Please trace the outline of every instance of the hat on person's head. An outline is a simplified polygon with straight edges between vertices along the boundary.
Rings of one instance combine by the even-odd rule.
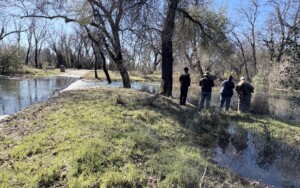
[[[241,77],[240,79],[241,81],[246,79],[244,78],[246,77]]]
[[[206,71],[204,75],[204,76],[209,75],[210,75],[209,71]]]

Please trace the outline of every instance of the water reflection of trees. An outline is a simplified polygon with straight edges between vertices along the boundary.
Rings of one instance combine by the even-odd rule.
[[[217,138],[217,142],[218,146],[222,149],[223,155],[226,151],[226,149],[229,145],[230,141],[229,142],[230,134],[228,132],[227,127],[223,126],[220,126],[218,127],[217,136],[218,134]]]
[[[42,101],[51,97],[53,93],[59,89],[61,89],[75,80],[71,78],[59,77],[52,77],[44,79],[41,78],[37,79],[14,80],[4,79],[0,79],[1,86],[0,89],[0,105],[1,103],[0,110],[0,115],[15,113],[23,108],[33,104],[34,103]]]
[[[268,125],[267,124],[262,128],[264,129],[262,134],[255,134],[237,126],[221,127],[218,128],[218,138],[217,142],[223,153],[220,157],[222,162],[226,161],[225,166],[231,167],[239,173],[242,173],[244,176],[260,178],[262,179],[266,178],[269,183],[273,183],[276,185],[286,187],[300,187],[300,148],[296,146],[291,146],[273,137]],[[255,174],[264,174],[263,177],[256,177]],[[236,155],[242,160],[237,160]]]
[[[237,154],[239,154],[248,147],[247,141],[248,143],[248,137],[247,139],[248,132],[246,130],[239,127],[237,127],[236,131],[232,134],[231,135],[231,141],[230,139],[232,146],[233,144],[234,150],[234,152]]]
[[[276,158],[276,151],[275,149],[277,144],[276,143],[272,141],[270,132],[266,125],[264,125],[264,131],[263,135],[256,139],[259,143],[260,141],[260,147],[257,148],[256,164],[261,168],[266,170],[270,168]]]

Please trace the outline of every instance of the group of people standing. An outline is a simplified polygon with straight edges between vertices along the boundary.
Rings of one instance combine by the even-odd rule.
[[[239,100],[238,103],[238,112],[248,112],[250,108],[251,99],[254,88],[250,83],[248,83],[244,77],[241,77],[239,82],[235,88],[233,81],[233,76],[229,75],[227,79],[222,82],[220,86],[220,101],[219,106],[222,110],[225,102],[225,111],[229,111],[231,99],[233,94],[234,87],[238,95]],[[207,110],[210,106],[212,87],[216,86],[215,85],[213,79],[208,71],[204,73],[204,77],[200,79],[199,85],[201,86],[201,95],[199,107],[200,112],[204,107],[204,103]],[[184,73],[180,76],[179,80],[181,84],[180,105],[185,105],[188,91],[188,87],[190,86],[191,82],[190,76],[188,72],[189,70],[186,66],[184,69]]]

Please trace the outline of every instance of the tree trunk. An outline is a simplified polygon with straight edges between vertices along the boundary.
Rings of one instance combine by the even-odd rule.
[[[39,68],[38,65],[38,52],[36,51],[38,51],[36,47],[35,52],[35,68]]]
[[[254,73],[256,76],[257,72],[257,65],[256,50],[256,42],[255,33],[254,24],[252,27],[252,41],[251,45],[252,49],[253,60],[254,66]]]
[[[117,58],[116,57],[115,62],[120,73],[122,78],[123,83],[123,87],[126,88],[131,88],[130,79],[128,73],[128,71],[125,65],[124,64],[123,58],[121,52],[119,52]]]
[[[29,63],[29,57],[30,51],[31,51],[29,47],[28,46],[26,54],[25,65],[28,65]]]
[[[161,59],[158,59],[159,52],[155,52],[154,55],[153,69],[153,72],[156,72],[158,64],[160,63]]]
[[[28,42],[29,43],[28,46],[26,53],[25,65],[28,65],[29,63],[29,56],[32,49],[31,42],[31,38],[32,38],[30,35]]]
[[[196,63],[197,68],[200,75],[200,77],[201,79],[204,75],[203,69],[202,69],[200,60],[199,59]]]
[[[95,78],[98,79],[99,79],[97,72],[97,65],[99,60],[98,59],[96,55],[95,57],[94,66]]]
[[[167,96],[171,96],[172,94],[172,87],[173,81],[172,77],[173,69],[173,56],[172,41],[173,33],[175,25],[175,17],[176,11],[179,1],[180,0],[171,0],[170,3],[165,21],[164,26],[161,37],[162,37],[162,71],[161,94]]]
[[[109,84],[112,83],[111,79],[106,66],[106,60],[104,55],[102,51],[100,51],[100,54],[102,58],[102,64],[103,70],[107,79],[107,80]]]

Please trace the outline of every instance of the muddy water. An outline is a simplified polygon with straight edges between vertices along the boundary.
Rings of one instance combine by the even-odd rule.
[[[220,128],[218,131],[218,145],[215,151],[216,155],[215,160],[220,166],[224,166],[245,177],[257,180],[273,187],[300,187],[300,147],[292,147],[281,142],[277,141],[272,138],[272,133],[270,133],[267,126],[265,128],[264,135],[257,135],[252,132],[248,132],[245,130],[236,126],[230,126],[227,128]]]
[[[3,115],[12,114],[18,111],[35,103],[43,101],[48,99],[52,96],[58,91],[66,87],[73,82],[77,80],[77,79],[65,77],[51,77],[47,78],[27,79],[18,80],[0,78],[0,116]]]

